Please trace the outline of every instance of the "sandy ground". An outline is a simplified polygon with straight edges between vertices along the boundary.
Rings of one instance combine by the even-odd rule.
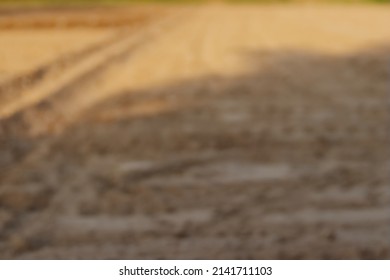
[[[0,60],[0,70],[17,72],[21,79],[5,80],[0,85],[0,257],[16,259],[161,259],[390,259],[390,253],[390,94],[390,8],[383,6],[216,6],[180,8],[130,30],[99,28],[84,37],[82,27],[60,31],[76,40],[64,52],[80,47],[79,55],[56,66],[57,60],[40,75],[32,75],[37,57],[33,54],[27,68],[14,68]],[[1,35],[12,39],[0,42],[0,48],[11,54],[22,50],[20,46],[10,49],[10,42],[31,40],[38,45],[46,32],[48,50],[57,44],[55,31],[16,31],[12,29]],[[94,40],[106,42],[93,49]]]
[[[90,44],[95,44],[106,38],[111,32],[106,32],[99,30],[68,30],[59,32],[52,29],[50,30],[18,30],[6,31],[2,30],[0,34],[1,49],[0,50],[0,82],[8,80],[17,77],[20,73],[27,72],[39,67],[44,64],[49,64],[60,56],[63,56],[71,52],[75,52],[80,51]]]

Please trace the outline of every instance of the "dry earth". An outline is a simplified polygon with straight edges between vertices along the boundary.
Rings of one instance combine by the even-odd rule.
[[[67,11],[74,24],[60,26],[46,22],[30,26],[32,13],[13,11],[0,14],[0,257],[15,259],[91,259],[123,258],[150,259],[160,258],[185,259],[390,259],[390,253],[390,78],[390,7],[382,6],[213,6],[153,10],[154,16],[131,21],[131,12],[111,12],[126,18],[117,25],[110,21],[119,18],[108,14],[106,23],[85,26],[75,15],[84,13]]]

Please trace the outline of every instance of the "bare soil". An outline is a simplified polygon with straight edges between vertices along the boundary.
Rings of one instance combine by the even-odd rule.
[[[131,22],[90,26],[69,24],[68,28],[25,26],[25,22],[36,20],[34,13],[24,11],[0,14],[0,54],[0,70],[3,76],[0,80],[0,257],[6,259],[390,259],[390,79],[390,9],[385,6],[240,6],[214,5],[210,6],[152,9],[149,16],[135,26]],[[74,23],[80,14],[104,19],[118,15],[131,19],[131,10],[103,14],[92,9],[88,11],[65,11]],[[49,15],[57,11],[40,11]]]

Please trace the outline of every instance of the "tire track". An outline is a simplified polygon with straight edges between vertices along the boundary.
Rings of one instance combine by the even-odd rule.
[[[9,102],[11,102],[16,98],[21,98],[32,87],[44,82],[48,79],[52,78],[61,73],[68,70],[71,67],[75,67],[79,62],[117,42],[123,34],[125,32],[120,32],[103,41],[76,52],[71,53],[59,58],[52,62],[41,66],[29,72],[6,81],[0,84],[0,98],[3,110]]]
[[[0,148],[3,152],[0,163],[0,173],[3,174],[17,162],[21,161],[37,147],[43,135],[57,132],[73,117],[88,106],[88,102],[94,102],[95,98],[99,99],[99,90],[96,86],[96,81],[103,78],[106,73],[115,69],[133,53],[155,37],[163,30],[168,29],[184,16],[173,13],[168,16],[151,22],[135,33],[128,33],[122,38],[118,38],[119,34],[114,36],[109,42],[100,46],[91,47],[92,54],[85,50],[87,57],[83,57],[82,61],[74,61],[76,65],[69,62],[66,71],[61,71],[60,67],[53,67],[53,73],[49,72],[41,82],[30,90],[19,92],[20,97],[12,100],[0,107]],[[94,88],[86,94],[88,86]],[[77,56],[82,57],[83,52]],[[57,76],[53,74],[59,72]]]
[[[156,35],[156,29],[161,28],[167,28],[170,22],[177,20],[170,17],[150,23],[134,34],[131,32],[120,32],[106,41],[94,46],[88,48],[80,52],[60,59],[52,64],[41,67],[26,75],[18,78],[2,86],[0,90],[0,95],[4,100],[0,108],[0,119],[3,126],[7,126],[5,123],[23,119],[26,114],[34,114],[34,111],[40,114],[52,111],[52,107],[57,100],[70,97],[77,94],[76,92],[81,86],[86,84],[90,81],[94,81],[96,77],[108,71],[110,67],[116,65],[122,61],[130,54],[150,40]],[[28,88],[36,83],[36,86],[32,89]]]

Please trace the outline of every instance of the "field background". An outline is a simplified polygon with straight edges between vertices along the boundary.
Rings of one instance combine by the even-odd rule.
[[[365,1],[347,2],[255,1],[139,1],[0,1],[5,6],[0,6],[0,259],[390,259],[390,137],[389,124],[390,6]]]

